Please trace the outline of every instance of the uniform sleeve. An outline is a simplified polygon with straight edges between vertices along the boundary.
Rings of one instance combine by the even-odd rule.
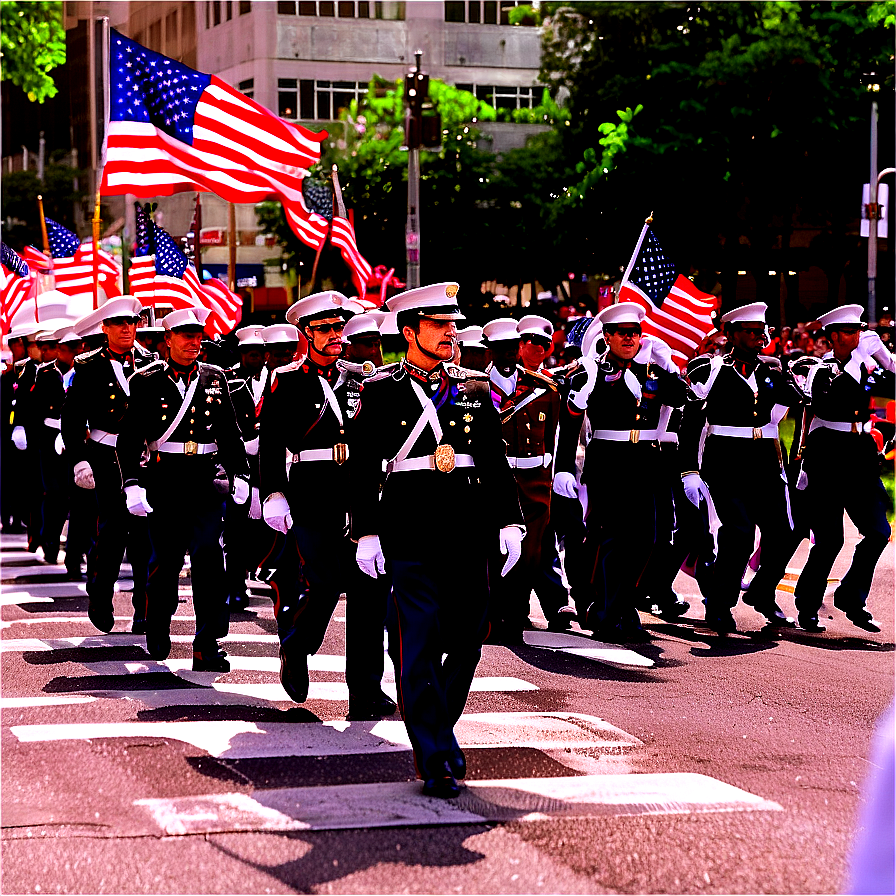
[[[117,453],[124,487],[137,484],[147,435],[144,427],[147,420],[148,398],[151,387],[151,375],[136,373],[129,378],[130,395],[125,413],[123,417],[117,441]]]
[[[682,472],[699,471],[699,447],[707,417],[706,401],[699,398],[691,390],[686,390],[686,399],[683,410],[679,432],[679,459]],[[692,383],[705,383],[710,375],[710,360],[708,356],[700,356],[688,363],[687,375]]]
[[[662,403],[670,407],[677,408],[682,407],[687,399],[687,388],[686,384],[680,375],[666,370],[655,365],[651,365],[651,371],[658,376],[660,384],[660,396]]]
[[[72,463],[76,464],[86,459],[85,445],[88,419],[87,414],[86,394],[89,390],[89,376],[83,367],[77,371],[65,396],[61,418],[61,431],[67,454]]]
[[[576,406],[569,397],[584,386],[587,380],[587,372],[579,371],[571,377],[567,397],[559,407],[559,432],[556,455],[556,472],[566,472],[575,475],[576,471],[575,463],[579,439],[585,415],[585,410]]]
[[[378,409],[378,398],[386,386],[371,385],[363,387],[355,415],[352,419],[349,461],[351,537],[354,542],[367,535],[379,534],[379,498],[382,476],[382,461],[388,459],[383,451],[382,432],[382,415]]]
[[[231,480],[236,476],[249,477],[249,468],[242,436],[226,379],[222,372],[215,374],[220,380],[222,399],[214,426],[214,434],[220,460]]]
[[[227,380],[227,382],[233,407],[239,429],[244,440],[253,440],[256,435],[255,427],[256,419],[254,399],[245,380],[237,378]]]
[[[288,481],[285,461],[286,455],[287,427],[292,419],[289,407],[290,384],[293,378],[289,374],[278,375],[264,401],[259,421],[259,439],[260,494],[263,500],[275,492],[286,494]]]

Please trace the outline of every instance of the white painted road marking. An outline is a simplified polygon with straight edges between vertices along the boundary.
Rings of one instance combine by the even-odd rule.
[[[409,751],[410,745],[403,721],[295,723],[278,722],[258,723],[240,720],[221,721],[143,722],[25,725],[11,726],[10,731],[21,743],[40,743],[69,740],[91,740],[105,738],[165,738],[191,744],[214,757],[231,759],[360,754]],[[454,730],[459,743],[464,748],[528,747],[541,750],[608,750],[614,753],[642,745],[639,739],[596,717],[574,713],[476,713],[463,715]]]
[[[135,805],[145,808],[163,835],[172,836],[237,831],[372,829],[384,827],[534,821],[560,817],[575,818],[633,815],[659,815],[730,811],[782,811],[781,805],[701,774],[667,773],[470,781],[457,800],[441,800],[423,796],[419,782],[403,782],[257,790],[252,795],[233,793],[135,801]]]
[[[0,709],[27,708],[88,703],[97,701],[97,697],[86,695],[71,696],[23,697],[19,698],[5,697],[0,698]]]
[[[648,668],[654,666],[654,661],[631,650],[620,646],[596,641],[590,638],[573,634],[557,633],[540,630],[538,631],[524,631],[524,640],[527,646],[539,647],[570,654],[614,666]]]
[[[46,603],[53,603],[53,598],[46,596],[33,596],[27,592],[19,591],[0,594],[0,606],[6,606],[23,604]]]

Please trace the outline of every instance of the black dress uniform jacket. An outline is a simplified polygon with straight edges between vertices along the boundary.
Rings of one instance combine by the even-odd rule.
[[[378,534],[386,558],[412,558],[428,556],[462,540],[495,539],[498,529],[523,522],[515,481],[505,455],[498,414],[492,402],[487,374],[441,363],[427,374],[404,362],[393,371],[372,378],[365,383],[353,425],[355,452],[352,457],[352,538],[356,541],[365,535]],[[427,396],[432,397],[443,432],[442,444],[451,445],[455,453],[472,455],[475,467],[455,467],[450,473],[431,469],[385,473],[382,462],[394,459],[422,414],[421,404],[410,382],[415,376]],[[437,443],[432,428],[426,425],[408,456],[417,457],[434,453]],[[461,533],[457,521],[462,513],[466,519]]]

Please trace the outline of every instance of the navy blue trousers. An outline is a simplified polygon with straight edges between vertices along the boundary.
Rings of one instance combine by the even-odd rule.
[[[448,561],[436,552],[430,560],[391,560],[392,594],[387,621],[389,636],[389,652],[396,670],[399,707],[408,732],[418,773],[423,779],[444,774],[444,763],[452,756],[461,755],[453,729],[463,711],[488,629],[487,556],[468,551],[461,560],[454,558]]]

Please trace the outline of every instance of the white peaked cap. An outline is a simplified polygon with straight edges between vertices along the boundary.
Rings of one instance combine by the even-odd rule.
[[[43,326],[39,323],[35,322],[33,319],[29,320],[24,320],[12,327],[6,337],[7,340],[32,336],[40,331]]]
[[[82,292],[72,296],[67,296],[67,305],[66,316],[74,320],[81,318],[93,310],[93,297],[92,292]]]
[[[264,346],[263,328],[259,326],[247,326],[237,329],[235,333],[238,339],[238,347]]]
[[[300,334],[297,328],[290,324],[276,324],[263,328],[262,332],[262,336],[266,345],[291,343],[298,343]]]
[[[840,306],[818,317],[818,322],[824,327],[830,327],[838,324],[852,326],[860,326],[864,323],[861,319],[861,315],[864,311],[863,306],[858,304],[851,304]]]
[[[440,320],[463,320],[464,316],[460,312],[456,299],[460,284],[453,282],[443,282],[405,291],[392,296],[386,303],[388,310],[392,312],[416,311],[420,316]]]
[[[354,336],[365,335],[380,335],[379,324],[378,320],[370,313],[364,313],[354,316],[346,325],[343,334],[343,338],[349,340]]]
[[[88,332],[102,325],[103,321],[118,317],[130,317],[135,321],[139,320],[142,307],[140,301],[130,296],[124,295],[110,300],[95,310],[90,311],[77,320],[74,325],[79,335],[86,336]]]
[[[37,303],[38,315],[41,319],[62,318],[67,317],[67,307],[70,297],[58,290],[50,290],[40,294],[37,298]]]
[[[81,337],[75,332],[73,325],[70,323],[65,326],[61,327],[55,331],[54,336],[59,343],[78,343],[81,341]]]
[[[291,324],[297,324],[303,319],[330,313],[334,316],[344,311],[355,313],[361,306],[338,291],[329,290],[310,295],[294,303],[286,312],[286,319]]]
[[[492,343],[500,341],[519,340],[520,336],[517,330],[517,321],[512,318],[499,318],[489,322],[484,326],[482,331],[484,336],[488,343]]]
[[[486,347],[482,344],[483,328],[478,326],[470,326],[458,331],[457,336],[457,342],[463,346],[474,347]]]
[[[366,313],[377,321],[379,332],[383,335],[398,335],[397,320],[397,314],[392,312],[375,310]]]
[[[646,315],[646,310],[638,302],[621,302],[604,308],[597,316],[602,329],[608,326],[615,326],[621,324],[640,324]],[[589,329],[593,329],[593,324]]]
[[[545,336],[549,338],[553,337],[554,328],[550,321],[543,317],[538,315],[526,315],[521,318],[518,324],[517,330],[520,335],[529,334]]]
[[[190,308],[174,310],[170,312],[164,317],[162,322],[165,329],[171,331],[188,327],[195,327],[204,328],[206,322],[211,313],[211,309],[200,307],[190,307]]]
[[[35,337],[35,342],[42,342],[57,341],[56,332],[60,329],[66,327],[71,326],[71,320],[64,317],[54,318],[41,321],[39,325],[40,328]]]
[[[767,304],[760,302],[746,305],[734,309],[721,316],[721,324],[744,322],[766,323],[765,317],[767,310]]]

